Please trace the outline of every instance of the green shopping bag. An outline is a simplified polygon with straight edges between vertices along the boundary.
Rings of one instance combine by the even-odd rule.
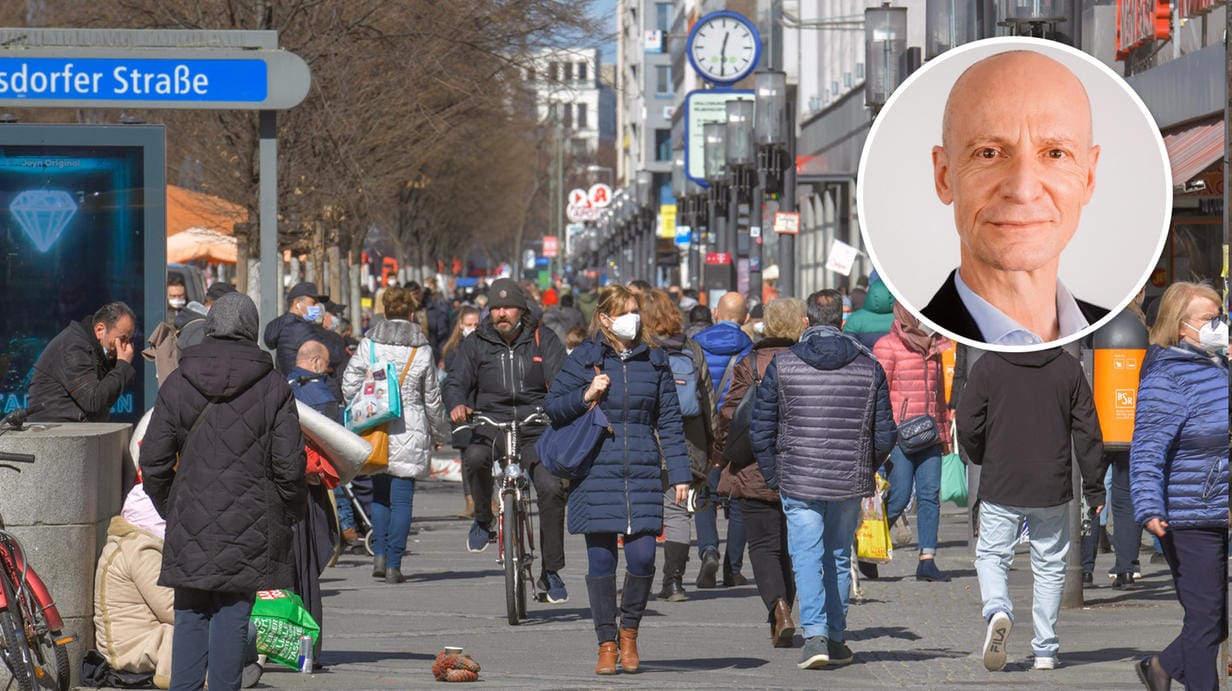
[[[250,619],[257,629],[257,651],[273,661],[293,669],[298,669],[298,659],[301,636],[311,636],[314,645],[319,637],[320,627],[303,604],[299,595],[287,590],[257,591]]]
[[[960,508],[968,506],[968,491],[966,471],[966,467],[956,451],[942,456],[940,492],[940,502],[952,501]]]

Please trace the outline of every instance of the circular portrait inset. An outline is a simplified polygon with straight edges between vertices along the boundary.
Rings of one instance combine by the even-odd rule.
[[[1142,102],[1122,78],[1091,56],[1061,44],[1040,39],[1009,37],[981,40],[950,50],[922,67],[898,88],[873,122],[858,169],[857,200],[861,233],[881,278],[899,301],[926,324],[969,345],[991,350],[1030,351],[1063,344],[1091,333],[1127,305],[1154,269],[1166,239],[1172,205],[1171,169],[1158,127]]]

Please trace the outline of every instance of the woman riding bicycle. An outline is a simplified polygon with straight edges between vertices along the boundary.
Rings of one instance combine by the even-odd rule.
[[[674,381],[666,354],[652,346],[640,323],[638,298],[625,287],[616,286],[604,290],[592,321],[590,338],[573,351],[545,397],[545,409],[556,425],[577,419],[596,400],[608,419],[614,434],[607,435],[587,476],[571,488],[568,505],[568,530],[585,535],[589,564],[587,582],[591,611],[599,644],[597,674],[616,673],[618,636],[621,668],[632,673],[640,668],[636,634],[652,587],[657,537],[663,522],[661,458],[665,459],[669,484],[674,485],[676,502],[684,501],[692,477]],[[627,569],[619,611],[621,624],[617,627],[616,579],[617,537],[622,536]]]

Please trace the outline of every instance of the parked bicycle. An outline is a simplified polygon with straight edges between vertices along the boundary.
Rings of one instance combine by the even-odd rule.
[[[75,640],[75,635],[63,633],[63,621],[46,585],[29,563],[24,549],[18,538],[6,529],[0,516],[0,654],[16,685],[22,691],[41,689],[68,691],[70,680],[69,659],[67,645]],[[0,422],[0,435],[9,430],[22,431],[27,413],[26,409],[16,409]],[[35,455],[0,452],[0,467],[20,473],[21,469],[11,463],[34,463]]]
[[[537,411],[520,421],[499,422],[481,413],[472,413],[472,422],[454,428],[458,431],[484,426],[494,427],[504,434],[504,452],[493,465],[492,471],[499,503],[497,526],[498,562],[504,567],[507,620],[512,625],[518,625],[526,616],[527,585],[535,589],[535,599],[541,599],[544,594],[538,592],[532,569],[535,554],[533,517],[530,510],[531,493],[528,472],[520,465],[519,428],[532,424],[543,425],[549,424],[549,418],[541,411]]]

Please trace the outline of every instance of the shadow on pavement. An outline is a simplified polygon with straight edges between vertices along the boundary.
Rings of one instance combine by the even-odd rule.
[[[918,648],[906,650],[882,651],[862,651],[857,648],[853,648],[856,663],[882,662],[911,662],[941,659],[955,659],[970,656],[970,651],[958,651],[947,649],[925,648]]]
[[[485,569],[487,570],[466,571],[413,572],[405,574],[408,582],[420,583],[418,582],[451,581],[486,578],[503,576],[503,570],[499,569]]]
[[[1106,648],[1094,650],[1082,650],[1071,652],[1062,651],[1061,658],[1063,665],[1072,666],[1087,664],[1138,660],[1152,652],[1135,648],[1119,647],[1117,648]],[[1127,671],[1132,672],[1128,666]]]
[[[694,671],[715,671],[727,669],[755,669],[769,664],[768,660],[757,658],[710,658],[690,659],[641,661],[641,673],[683,672]]]
[[[871,627],[855,630],[848,630],[847,634],[849,639],[855,641],[861,641],[879,638],[890,638],[906,640],[920,640],[921,636],[909,629],[904,627]]]
[[[331,650],[322,653],[322,662],[328,666],[393,661],[434,661],[437,653],[424,653],[393,651],[350,650]]]

